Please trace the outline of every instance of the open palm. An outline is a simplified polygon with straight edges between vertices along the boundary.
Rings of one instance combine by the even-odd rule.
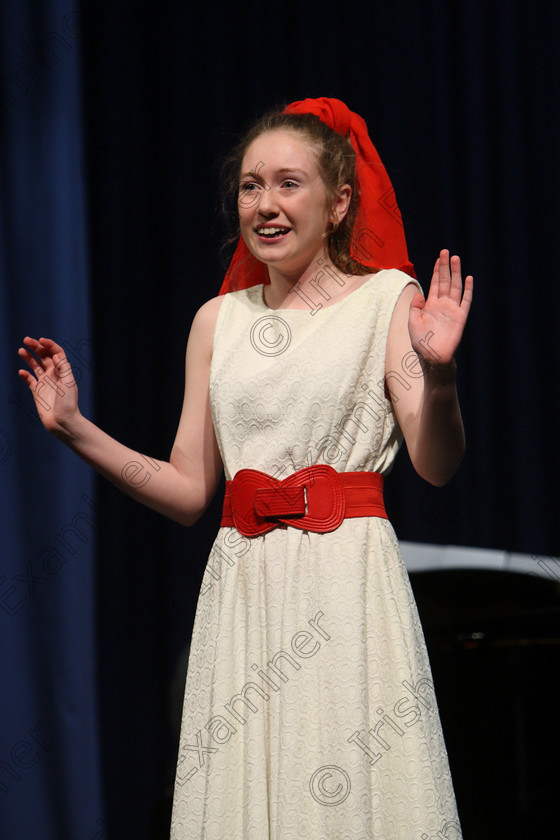
[[[411,301],[408,326],[413,349],[420,357],[432,366],[446,365],[452,363],[463,333],[473,296],[473,277],[470,275],[465,278],[463,289],[460,260],[458,256],[450,257],[448,250],[442,250],[435,264],[429,291],[426,299],[419,291]]]
[[[33,396],[40,419],[47,430],[55,434],[63,429],[65,423],[78,412],[78,399],[77,388],[70,364],[67,360],[63,348],[50,339],[46,338],[35,339],[27,336],[23,342],[24,346],[18,350],[18,354],[31,370],[19,369],[19,375],[28,386]]]

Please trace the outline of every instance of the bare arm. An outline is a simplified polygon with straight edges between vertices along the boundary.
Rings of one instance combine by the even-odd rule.
[[[186,351],[184,404],[169,462],[150,459],[116,441],[84,417],[78,409],[77,388],[70,366],[61,347],[51,340],[26,338],[19,354],[33,372],[21,369],[18,373],[32,391],[39,414],[46,429],[59,439],[102,475],[133,498],[184,525],[193,524],[202,514],[213,496],[222,471],[222,465],[210,415],[209,392],[209,376],[214,329],[218,312],[223,298],[214,298],[202,306],[193,320]]]
[[[393,405],[414,468],[426,481],[441,487],[454,475],[464,454],[465,439],[456,386],[456,368],[454,356],[462,335],[472,299],[472,276],[467,277],[463,288],[458,257],[449,258],[448,251],[442,251],[435,266],[429,294],[426,301],[413,285],[406,286],[399,298],[392,317],[387,344],[386,372],[400,369],[402,360],[410,353],[416,353],[418,360],[417,370],[423,369],[423,376],[409,378],[410,389],[399,394]]]

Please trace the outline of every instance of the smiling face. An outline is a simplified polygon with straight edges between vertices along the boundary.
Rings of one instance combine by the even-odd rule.
[[[246,244],[255,257],[269,266],[289,275],[301,274],[319,258],[326,258],[325,240],[324,235],[330,223],[344,214],[347,201],[341,196],[333,209],[327,208],[327,192],[318,168],[316,146],[301,132],[280,129],[261,134],[249,146],[242,162],[238,203],[241,233]]]

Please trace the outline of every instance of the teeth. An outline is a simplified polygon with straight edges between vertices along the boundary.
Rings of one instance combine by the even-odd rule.
[[[262,227],[257,229],[257,233],[260,235],[271,235],[282,234],[290,230],[286,228],[272,227]]]

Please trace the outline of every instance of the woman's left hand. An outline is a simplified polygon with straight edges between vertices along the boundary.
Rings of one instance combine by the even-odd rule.
[[[409,312],[408,326],[412,347],[421,359],[432,367],[442,367],[452,364],[463,333],[472,300],[473,290],[473,277],[470,275],[465,278],[463,289],[460,260],[458,256],[450,257],[448,250],[442,250],[436,262],[427,299],[418,291],[412,300]]]

